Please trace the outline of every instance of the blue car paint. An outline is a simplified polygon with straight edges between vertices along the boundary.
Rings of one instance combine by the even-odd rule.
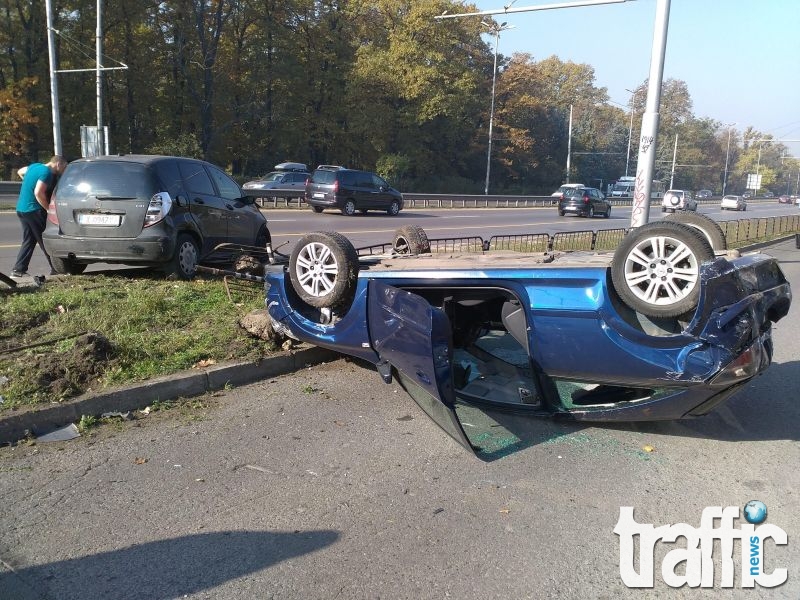
[[[695,314],[685,330],[674,335],[652,336],[633,326],[624,318],[609,290],[610,280],[607,266],[576,267],[572,266],[539,265],[535,268],[442,269],[413,271],[361,269],[353,302],[341,319],[330,326],[315,322],[316,316],[293,295],[287,272],[269,273],[267,301],[271,318],[301,340],[356,356],[378,365],[384,359],[431,392],[434,383],[450,390],[437,393],[445,407],[451,408],[449,371],[435,366],[427,371],[421,368],[413,345],[396,349],[397,340],[373,339],[377,334],[374,315],[385,308],[375,295],[376,281],[398,289],[484,287],[506,289],[518,298],[526,312],[532,367],[555,415],[588,420],[647,420],[680,418],[733,393],[741,385],[717,387],[709,381],[750,343],[768,343],[769,320],[777,320],[787,313],[791,298],[790,288],[774,259],[754,256],[732,260],[720,259],[701,267],[701,295]],[[557,378],[635,388],[659,389],[657,396],[610,406],[572,408],[567,412],[547,390],[552,388],[552,380]],[[416,371],[424,372],[430,383],[425,384]]]

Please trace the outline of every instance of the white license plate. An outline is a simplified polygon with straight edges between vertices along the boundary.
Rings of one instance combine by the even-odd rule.
[[[120,215],[96,214],[80,214],[78,217],[78,223],[82,225],[109,226],[120,226]]]
[[[312,198],[323,199],[325,198],[325,194],[322,192],[316,192],[315,194],[314,192]]]

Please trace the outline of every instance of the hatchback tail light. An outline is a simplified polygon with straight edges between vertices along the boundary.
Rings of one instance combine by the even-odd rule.
[[[49,203],[47,211],[47,221],[53,224],[58,225],[59,223],[57,214],[56,209],[55,196],[54,194]]]
[[[155,194],[154,194],[150,200],[146,213],[144,223],[144,227],[149,227],[163,220],[169,213],[172,205],[171,196],[166,192],[160,192]]]
[[[334,194],[338,193],[339,187],[339,182],[338,178],[336,178],[333,185],[333,190]]]

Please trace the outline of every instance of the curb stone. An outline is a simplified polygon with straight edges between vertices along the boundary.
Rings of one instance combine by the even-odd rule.
[[[142,409],[156,401],[164,401],[201,395],[207,392],[223,389],[227,386],[241,386],[272,377],[290,373],[307,366],[337,359],[340,355],[333,351],[313,346],[283,355],[265,359],[257,362],[243,362],[222,364],[198,371],[185,371],[98,393],[89,393],[68,402],[7,412],[0,415],[0,444],[11,444],[25,437],[28,432],[41,434],[78,421],[84,415],[100,415],[107,412],[123,412]]]

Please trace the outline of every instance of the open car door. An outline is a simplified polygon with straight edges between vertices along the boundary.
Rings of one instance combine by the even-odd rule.
[[[450,322],[443,311],[433,307],[422,297],[371,279],[368,291],[368,320],[372,346],[384,363],[392,366],[396,371],[401,384],[427,415],[460,444],[470,451],[474,450],[466,436],[455,410],[455,395],[453,387],[451,365],[453,353]]]

